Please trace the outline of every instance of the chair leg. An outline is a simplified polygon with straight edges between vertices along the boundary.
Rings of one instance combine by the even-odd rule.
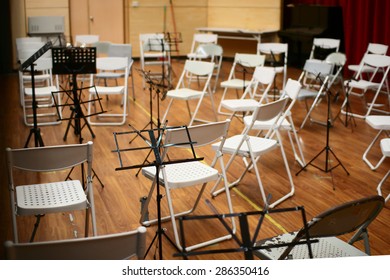
[[[382,158],[378,161],[376,165],[372,164],[368,158],[368,154],[371,150],[374,145],[377,141],[379,137],[384,131],[385,130],[380,130],[369,145],[365,151],[362,157],[363,161],[372,169],[370,170],[376,170],[382,163],[386,157],[387,156],[382,156]]]
[[[382,186],[385,182],[389,176],[390,175],[390,171],[388,171],[384,177],[382,179],[378,185],[377,188],[378,195],[383,196],[382,191]],[[390,193],[386,196],[385,201],[386,203],[390,198]]]

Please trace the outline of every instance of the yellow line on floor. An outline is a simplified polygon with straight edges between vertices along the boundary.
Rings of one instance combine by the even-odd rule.
[[[231,189],[242,198],[257,211],[262,211],[263,209],[251,200],[240,191],[236,188]],[[283,233],[287,233],[287,230],[274,219],[269,215],[266,215],[265,218],[270,221],[273,225],[280,229]]]

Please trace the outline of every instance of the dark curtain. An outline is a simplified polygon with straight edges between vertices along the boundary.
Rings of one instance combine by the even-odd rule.
[[[344,35],[344,41],[345,53],[347,57],[347,64],[358,64],[367,48],[369,43],[378,43],[390,46],[390,0],[284,0],[284,6],[291,4],[309,4],[329,6],[341,6],[343,13]]]

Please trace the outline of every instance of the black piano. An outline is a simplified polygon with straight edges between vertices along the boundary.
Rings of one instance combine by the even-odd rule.
[[[288,62],[290,66],[301,68],[304,64],[305,60],[309,57],[312,46],[313,38],[332,38],[341,40],[340,48],[339,51],[344,51],[344,38],[343,25],[342,8],[338,6],[306,5],[301,5],[289,5],[284,8],[283,19],[283,29],[278,34],[284,43],[288,43],[289,47],[289,53]]]

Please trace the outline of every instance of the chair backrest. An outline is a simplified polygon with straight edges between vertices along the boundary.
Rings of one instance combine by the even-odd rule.
[[[235,56],[234,63],[239,64],[245,67],[252,67],[263,66],[265,61],[265,57],[264,55],[252,54],[240,53],[236,53]]]
[[[15,149],[8,148],[6,149],[9,172],[12,172],[13,168],[29,171],[43,172],[61,170],[70,168],[85,162],[92,163],[92,150],[93,144],[90,140],[88,143],[82,144],[66,145],[52,146],[38,147]],[[12,178],[11,173],[10,174],[10,178]]]
[[[316,238],[338,236],[357,231],[358,229],[367,228],[372,221],[376,218],[383,208],[385,204],[384,197],[376,195],[348,202],[332,208],[320,214],[307,223],[308,234],[310,238]],[[306,231],[303,227],[297,234],[293,241],[296,242],[306,237]],[[293,246],[289,246],[286,250],[280,257],[280,259],[284,259],[292,249]]]
[[[375,43],[369,43],[366,53],[377,54],[382,55],[387,55],[388,45],[381,44]]]
[[[312,48],[309,59],[316,59],[323,60],[331,53],[340,51],[339,50],[340,44],[340,40],[338,39],[326,38],[314,38]]]
[[[212,43],[207,43],[209,44],[205,44],[199,45],[199,46],[196,51],[196,53],[198,53],[203,54],[208,56],[212,59],[215,57],[222,57],[223,53],[223,48],[219,45]]]
[[[5,241],[6,258],[10,260],[119,260],[133,258],[143,259],[146,247],[146,227],[140,227],[135,231],[99,236],[64,240],[27,243],[20,243],[16,244],[11,241]]]
[[[211,34],[198,33],[194,34],[190,52],[193,53],[194,53],[198,46],[202,44],[211,44],[209,43],[217,44],[218,39],[218,35],[216,34]]]
[[[98,42],[100,38],[99,35],[76,35],[74,45],[77,46],[89,46]]]
[[[370,77],[369,81],[373,81],[376,76],[380,72],[382,76],[380,84],[380,88],[387,78],[388,72],[389,74],[390,64],[390,56],[385,55],[373,54],[365,54],[363,58],[362,62],[359,67],[356,77],[360,77],[362,72],[364,68],[364,66],[370,66],[374,68],[375,69],[371,76]],[[379,70],[384,70],[382,71]]]
[[[333,70],[331,71],[333,74],[331,79],[330,84],[333,84],[337,78],[338,79],[340,76],[342,79],[342,71],[346,63],[347,59],[345,54],[340,52],[335,52],[328,55],[325,60],[328,64],[329,63],[333,65]]]
[[[108,48],[108,50],[107,55],[111,57],[127,57],[131,58],[132,56],[132,48],[131,44],[115,44],[111,43]]]
[[[244,67],[254,68],[258,66],[264,66],[265,59],[264,55],[253,54],[237,53],[236,52],[233,64],[229,74],[228,80],[233,79],[235,76],[236,71],[241,70],[236,66],[240,65]]]
[[[210,75],[210,73],[213,73],[214,67],[215,64],[213,62],[197,61],[190,60],[186,60],[184,67],[184,70],[189,72],[192,74],[202,76]]]
[[[270,130],[271,132],[277,123],[281,115],[284,110],[288,100],[288,98],[280,98],[278,100],[263,104],[259,104],[254,111],[252,115],[252,125],[248,126],[247,131],[249,131],[255,121],[265,121],[274,120],[274,124]]]
[[[241,99],[243,99],[247,98],[247,95],[250,94],[252,99],[254,94],[258,89],[260,85],[262,89],[262,95],[259,101],[259,103],[261,103],[268,98],[268,93],[271,87],[275,77],[275,72],[273,68],[270,68],[262,66],[257,66],[259,67],[256,67],[253,73],[249,86],[246,87]]]
[[[289,78],[283,91],[283,93],[282,97],[288,97],[292,100],[294,101],[296,100],[300,90],[302,87],[301,83],[299,81],[295,80]]]
[[[207,145],[220,140],[227,135],[230,123],[230,119],[226,119],[228,120],[217,122],[209,123],[186,127],[174,128],[170,128],[166,130],[165,140],[164,145],[170,145],[181,144],[176,147],[187,148],[191,146],[189,142],[191,141],[193,147],[198,147]]]
[[[325,77],[326,76],[330,75],[332,70],[332,64],[326,62],[313,59],[309,59],[308,61],[307,59],[303,68],[303,72],[298,80],[301,81],[306,73],[309,73],[315,76]]]
[[[112,43],[108,41],[99,41],[92,44],[90,44],[94,47],[96,47],[96,51],[97,55],[103,56],[101,55],[107,55],[108,53],[109,48]]]
[[[160,52],[163,51],[163,47],[165,52],[169,50],[169,46],[165,40],[165,37],[163,33],[144,33],[139,35],[140,41],[140,46],[141,54],[144,52],[152,51],[156,51]]]

